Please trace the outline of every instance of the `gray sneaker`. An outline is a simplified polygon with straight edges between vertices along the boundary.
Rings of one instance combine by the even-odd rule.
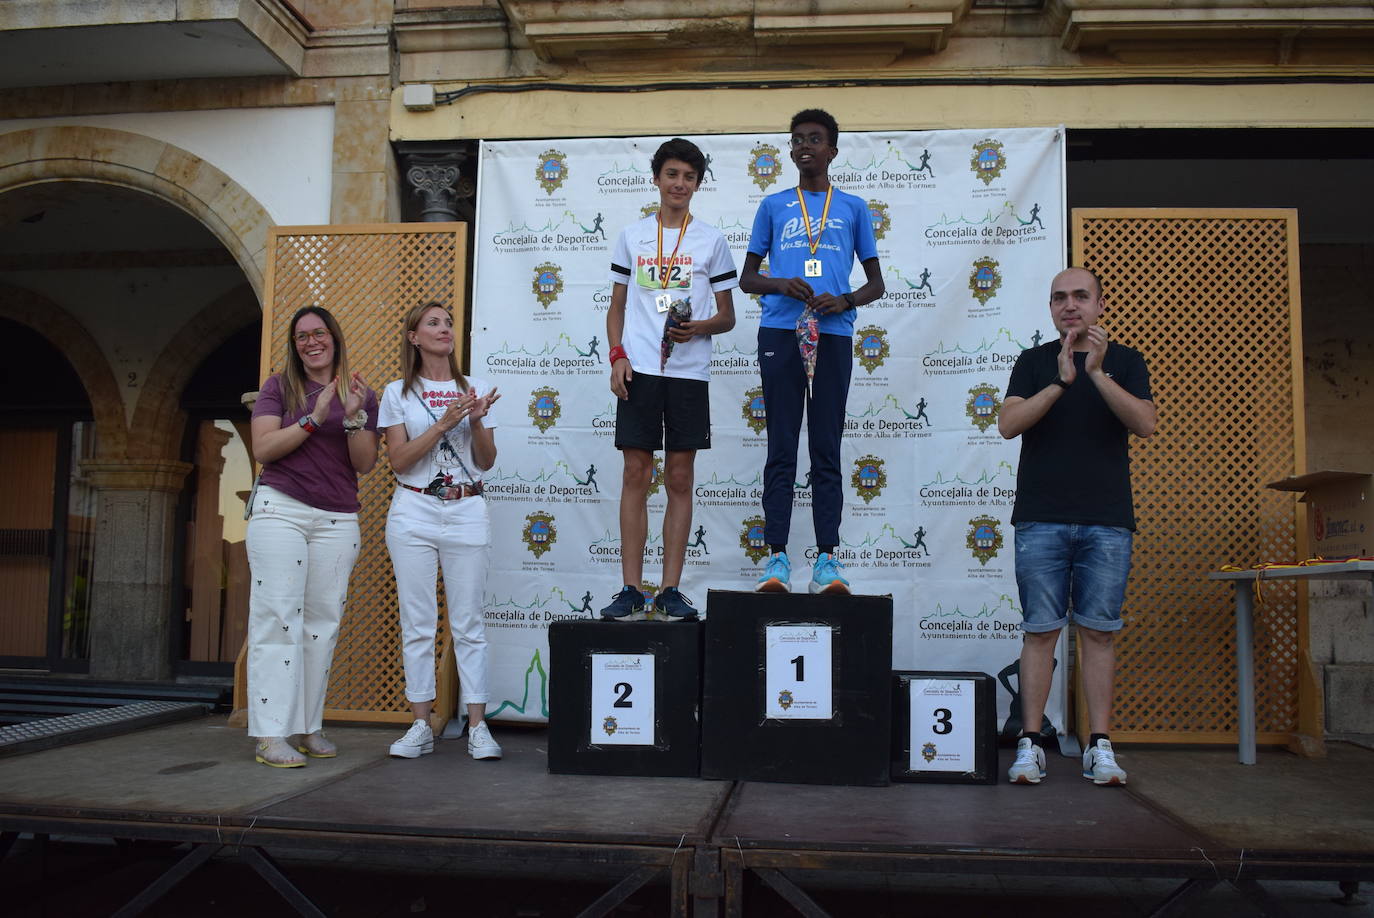
[[[1018,741],[1015,761],[1007,772],[1011,784],[1038,784],[1045,775],[1045,756],[1043,750],[1028,737],[1021,737]]]
[[[1127,784],[1127,773],[1117,763],[1114,751],[1109,740],[1100,738],[1096,745],[1084,750],[1082,761],[1083,767],[1083,777],[1100,786],[1119,786]]]

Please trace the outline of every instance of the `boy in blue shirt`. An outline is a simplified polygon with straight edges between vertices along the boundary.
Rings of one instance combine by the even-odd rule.
[[[797,187],[765,197],[757,212],[739,286],[744,292],[763,295],[757,351],[766,408],[768,447],[762,499],[770,557],[756,588],[761,591],[789,592],[791,563],[786,555],[802,417],[807,416],[815,534],[818,551],[809,589],[813,593],[849,593],[849,585],[835,556],[843,497],[840,446],[853,358],[851,339],[857,307],[881,298],[885,290],[871,221],[865,200],[832,188],[827,169],[837,154],[838,127],[834,118],[822,110],[805,110],[792,117],[789,155],[800,173]],[[850,291],[849,278],[855,258],[863,265],[866,281],[858,290]],[[758,273],[764,257],[771,267],[768,277]],[[808,379],[809,358],[814,358],[813,375]]]

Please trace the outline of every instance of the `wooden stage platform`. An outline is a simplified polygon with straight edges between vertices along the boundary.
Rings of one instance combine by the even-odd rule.
[[[1263,908],[1266,879],[1374,882],[1374,750],[1335,743],[1324,760],[1263,751],[1257,766],[1239,766],[1233,749],[1120,749],[1131,783],[1124,789],[1097,788],[1080,777],[1076,761],[1051,755],[1047,780],[1035,787],[912,784],[859,788],[662,778],[621,778],[551,775],[546,770],[546,730],[496,727],[507,756],[500,762],[473,762],[460,741],[441,741],[431,757],[395,761],[385,754],[395,728],[341,727],[330,729],[342,755],[288,771],[255,765],[248,740],[218,716],[0,759],[0,856],[24,833],[183,842],[191,847],[172,870],[115,914],[137,914],[218,852],[232,849],[303,915],[329,913],[328,890],[302,893],[271,856],[298,850],[338,852],[358,861],[402,855],[455,857],[536,880],[557,868],[613,877],[581,914],[606,914],[647,883],[663,883],[668,895],[657,914],[749,916],[750,898],[774,890],[804,915],[825,915],[806,890],[810,877],[839,873],[1170,878],[1178,882],[1174,894],[1157,903],[1157,914],[1183,914],[1218,884],[1229,884]]]

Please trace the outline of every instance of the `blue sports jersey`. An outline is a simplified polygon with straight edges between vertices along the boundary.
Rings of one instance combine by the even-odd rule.
[[[828,219],[814,257],[822,261],[822,277],[805,278],[804,264],[812,256],[795,187],[764,197],[756,214],[747,251],[767,258],[769,277],[801,277],[818,293],[827,292],[837,296],[851,291],[849,280],[854,260],[864,261],[879,256],[867,205],[860,197],[834,189]],[[793,330],[804,307],[802,301],[779,294],[762,295],[761,327]],[[839,313],[820,316],[819,328],[822,333],[851,335],[856,317],[856,310],[847,310]],[[825,204],[825,192],[803,192],[814,238],[818,231]]]

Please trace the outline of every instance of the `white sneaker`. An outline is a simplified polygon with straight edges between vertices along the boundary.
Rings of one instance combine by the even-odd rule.
[[[1093,781],[1097,786],[1118,786],[1127,784],[1127,773],[1117,763],[1114,751],[1109,740],[1100,738],[1096,745],[1085,750],[1083,754],[1083,777]]]
[[[1045,756],[1043,750],[1028,737],[1021,737],[1018,741],[1016,757],[1008,772],[1009,782],[1015,784],[1038,784],[1045,775]]]
[[[480,760],[489,759],[500,759],[502,755],[502,749],[493,738],[485,721],[474,726],[470,726],[468,732],[468,751],[472,758]]]
[[[405,735],[390,746],[390,756],[413,759],[433,752],[434,742],[433,732],[427,720],[416,719]]]

